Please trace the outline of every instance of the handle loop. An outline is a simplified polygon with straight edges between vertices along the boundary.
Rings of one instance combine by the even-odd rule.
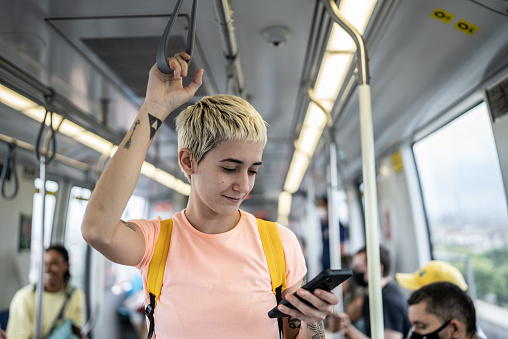
[[[170,67],[168,62],[167,49],[172,28],[180,10],[183,0],[178,0],[172,13],[169,21],[159,42],[156,56],[156,60],[157,66],[162,73],[167,74],[172,74],[173,72]],[[194,48],[195,34],[198,0],[193,0],[193,4],[192,9],[190,26],[188,32],[186,47],[186,52],[192,57],[186,62],[189,64],[192,58],[193,50]]]

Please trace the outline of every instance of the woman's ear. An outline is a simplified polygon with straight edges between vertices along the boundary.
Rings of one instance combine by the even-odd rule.
[[[189,149],[187,148],[181,148],[178,153],[179,161],[180,166],[185,173],[189,176],[194,173],[195,169],[193,158],[191,153]]]

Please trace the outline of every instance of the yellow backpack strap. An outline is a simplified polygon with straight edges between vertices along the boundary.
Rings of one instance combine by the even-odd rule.
[[[150,299],[150,303],[145,310],[145,314],[148,318],[150,322],[148,337],[150,339],[154,332],[154,327],[153,314],[161,291],[167,257],[169,249],[173,224],[172,219],[162,220],[160,227],[160,231],[149,267],[147,277],[147,290]]]
[[[284,253],[277,226],[274,222],[271,222],[260,219],[256,219],[264,253],[268,264],[271,280],[273,293],[275,294],[277,302],[278,304],[282,299],[282,293],[286,288],[286,269]],[[278,325],[281,338],[283,338],[283,329],[282,318],[278,318]]]
[[[277,226],[274,222],[271,222],[260,219],[256,219],[264,251],[268,265],[274,294],[276,294],[276,289],[281,286],[281,292],[286,289],[286,274],[284,253]]]

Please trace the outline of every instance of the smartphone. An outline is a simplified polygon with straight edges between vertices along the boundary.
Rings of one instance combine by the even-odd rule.
[[[348,269],[328,269],[323,271],[310,281],[301,287],[312,293],[316,289],[321,289],[326,291],[330,291],[343,282],[352,276],[352,271]],[[277,318],[287,316],[286,314],[278,310],[277,306],[281,304],[291,308],[296,308],[285,299],[284,299],[279,302],[279,304],[267,313],[270,318]],[[310,305],[307,301],[299,297],[295,292],[293,295],[305,303]]]

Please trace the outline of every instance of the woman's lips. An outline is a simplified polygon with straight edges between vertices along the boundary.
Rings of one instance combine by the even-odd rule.
[[[233,203],[237,203],[241,202],[242,198],[241,197],[237,198],[228,196],[224,196],[226,199]]]

